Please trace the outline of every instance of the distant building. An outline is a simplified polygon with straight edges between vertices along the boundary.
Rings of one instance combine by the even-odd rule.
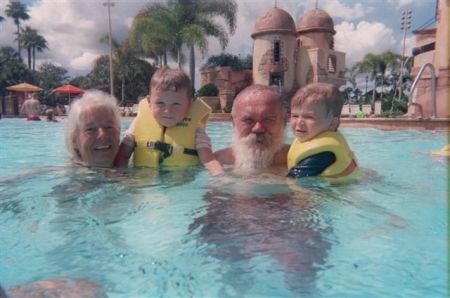
[[[318,9],[307,11],[296,25],[291,15],[282,9],[276,7],[268,10],[257,19],[251,36],[254,40],[253,49],[253,67],[252,74],[248,71],[233,71],[228,67],[218,67],[214,69],[206,69],[201,71],[201,82],[202,86],[209,83],[215,84],[218,88],[222,103],[232,101],[238,92],[252,83],[258,84],[279,86],[285,94],[292,95],[300,88],[311,82],[326,82],[340,86],[346,84],[345,73],[345,53],[334,50],[334,37],[335,33],[333,20],[325,11]]]
[[[450,27],[449,23],[450,13],[450,1],[442,0],[438,0],[436,13],[437,23],[436,27],[427,29],[417,30],[413,32],[416,36],[416,42],[413,50],[414,62],[411,72],[413,76],[417,75],[421,67],[427,63],[431,63],[434,67],[436,78],[436,118],[450,118]],[[410,116],[423,116],[427,118],[432,116],[433,109],[431,95],[432,78],[428,67],[426,68],[417,85],[415,92],[412,96],[412,101],[416,104],[409,107],[408,112]]]
[[[302,17],[296,27],[292,17],[289,13],[282,9],[276,7],[267,11],[257,19],[252,35],[254,40],[253,49],[253,83],[268,85],[278,85],[286,94],[292,94],[302,87],[313,82],[322,82],[331,83],[340,86],[346,84],[345,73],[345,53],[334,50],[334,24],[332,19],[325,11],[318,9],[307,11]]]

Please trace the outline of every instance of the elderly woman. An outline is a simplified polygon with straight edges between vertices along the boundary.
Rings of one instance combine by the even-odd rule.
[[[118,151],[120,138],[120,114],[118,108],[117,102],[115,98],[103,92],[94,90],[89,90],[84,93],[82,97],[76,101],[71,105],[66,124],[65,135],[65,143],[73,161],[86,166],[95,167],[111,167]]]

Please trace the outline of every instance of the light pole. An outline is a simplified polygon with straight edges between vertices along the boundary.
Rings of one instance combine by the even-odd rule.
[[[364,104],[367,104],[367,96],[368,80],[369,78],[367,74],[365,77],[365,100]],[[361,107],[361,102],[360,105]]]
[[[111,18],[111,14],[110,9],[113,5],[114,7],[114,2],[111,2],[110,0],[106,0],[108,1],[102,4],[105,6],[107,6],[108,10],[108,19],[109,29],[108,33],[109,39],[109,47],[110,51],[109,56],[109,63],[110,81],[110,93],[113,97],[114,95],[114,78],[113,71],[112,52],[112,47]]]
[[[404,32],[403,37],[403,45],[401,61],[399,85],[399,102],[401,99],[402,95],[403,75],[404,64],[405,50],[405,45],[406,33],[409,28],[410,28],[411,22],[412,12],[411,10],[407,10],[402,12],[401,23],[401,28]]]

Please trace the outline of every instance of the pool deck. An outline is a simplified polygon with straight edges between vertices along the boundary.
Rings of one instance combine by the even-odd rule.
[[[445,131],[450,131],[450,118],[419,119],[403,118],[364,118],[360,119],[354,118],[341,118],[340,127],[365,128],[374,128],[382,130],[400,130],[407,129],[422,130]],[[209,118],[210,121],[231,121],[231,115],[223,113],[213,113]]]
[[[382,130],[403,130],[407,129],[420,130],[443,131],[450,131],[450,118],[419,119],[403,118],[364,118],[360,119],[354,118],[341,118],[340,127],[365,128],[374,128]],[[209,121],[231,121],[231,114],[225,113],[212,113],[209,118]],[[3,118],[25,118],[25,116],[17,116],[3,115]],[[59,116],[57,118],[63,118],[66,116]],[[122,117],[132,119],[133,117]]]

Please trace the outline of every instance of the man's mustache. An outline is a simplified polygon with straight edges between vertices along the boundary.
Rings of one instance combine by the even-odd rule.
[[[254,144],[258,143],[266,146],[270,146],[272,144],[273,140],[272,136],[270,134],[264,133],[251,133],[246,137],[245,138],[248,143]]]

